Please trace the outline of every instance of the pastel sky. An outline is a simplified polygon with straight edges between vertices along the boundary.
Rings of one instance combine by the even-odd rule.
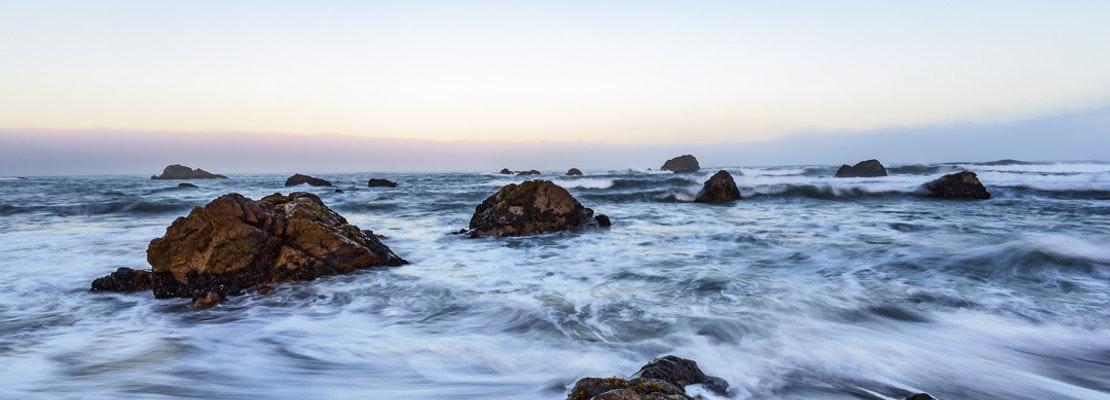
[[[754,142],[804,133],[826,135],[959,124],[1000,124],[1110,107],[1110,2],[1102,1],[568,1],[0,1],[0,129],[16,136],[58,131],[81,136],[111,131],[244,135],[261,133],[322,134],[411,140],[537,143],[541,142],[631,144]]]

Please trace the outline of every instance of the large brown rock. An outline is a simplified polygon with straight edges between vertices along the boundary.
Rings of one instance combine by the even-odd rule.
[[[850,166],[845,164],[840,167],[835,174],[834,177],[844,178],[853,177],[877,177],[888,176],[886,169],[878,160],[873,159],[862,161],[852,166]]]
[[[176,164],[165,167],[162,175],[154,175],[150,179],[159,180],[184,179],[227,179],[227,177],[223,175],[211,173],[199,168],[193,169],[189,167],[177,164]]]
[[[735,182],[731,174],[724,170],[720,170],[704,183],[702,188],[695,198],[695,202],[700,203],[721,203],[735,201],[741,199],[741,195]]]
[[[301,174],[298,173],[288,178],[285,183],[286,187],[294,186],[302,184],[308,184],[311,186],[333,186],[331,182],[323,179]]]
[[[593,210],[582,205],[563,188],[550,181],[542,180],[529,180],[521,183],[507,185],[478,205],[469,225],[471,237],[510,236],[525,236],[576,229],[592,222]]]
[[[308,193],[275,194],[256,201],[234,193],[219,197],[203,207],[195,207],[188,216],[176,219],[163,237],[152,240],[147,250],[147,258],[153,269],[153,289],[155,297],[203,297],[212,292],[222,295],[235,294],[245,288],[266,283],[310,280],[323,276],[349,272],[369,267],[402,265],[407,262],[396,255],[370,232],[361,230],[330,209],[315,195]]]
[[[691,155],[681,155],[683,156],[676,157],[666,161],[660,169],[664,171],[671,171],[675,173],[696,172],[700,170],[700,166],[696,158]]]
[[[971,200],[981,200],[990,198],[990,194],[981,183],[974,172],[968,171],[963,171],[957,173],[949,174],[925,184],[922,187],[929,195],[946,199]]]

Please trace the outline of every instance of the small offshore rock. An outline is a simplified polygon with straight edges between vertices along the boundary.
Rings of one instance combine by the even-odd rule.
[[[531,170],[518,172],[516,175],[520,176],[521,175],[540,175],[541,173],[540,171],[533,169]]]
[[[612,224],[608,216],[603,214],[597,214],[594,218],[599,227],[606,228],[611,227]]]
[[[695,203],[722,203],[735,201],[741,199],[741,195],[735,182],[731,174],[725,170],[720,170],[704,183],[702,188],[697,195],[695,199]]]
[[[870,160],[861,161],[852,166],[845,164],[840,167],[835,174],[834,177],[842,178],[859,177],[879,177],[888,176],[886,169],[878,160],[872,159]]]
[[[368,187],[396,187],[399,185],[391,180],[384,179],[373,178],[368,180]]]
[[[695,157],[687,154],[667,160],[660,169],[662,171],[671,171],[675,173],[679,173],[696,172],[700,170],[700,165]]]
[[[198,188],[198,186],[194,184],[186,182],[182,182],[184,183],[179,183],[177,186],[177,188]]]
[[[125,267],[120,267],[114,272],[108,275],[94,280],[91,285],[91,291],[132,292],[151,290],[153,281],[151,271],[147,270],[137,270]]]
[[[288,178],[285,183],[286,187],[294,186],[303,184],[307,184],[311,186],[333,186],[332,183],[326,180],[298,173]]]
[[[341,189],[335,189],[334,193],[340,194],[345,192]]]
[[[577,381],[566,397],[570,400],[597,399],[608,398],[603,396],[627,396],[614,398],[669,400],[688,400],[692,398],[685,393],[685,385],[701,384],[708,389],[722,395],[726,395],[728,384],[725,380],[704,374],[693,360],[668,355],[654,360],[645,365],[627,380],[615,376],[608,378],[584,378]]]
[[[593,216],[593,210],[583,206],[563,188],[550,181],[542,180],[530,180],[517,184],[508,184],[477,206],[469,225],[471,237],[510,236],[525,236],[577,229],[590,221]]]
[[[514,172],[506,168],[504,168],[498,173],[506,175],[512,175],[513,173]]]
[[[572,168],[567,171],[566,175],[569,176],[581,176],[583,175],[582,171],[576,168]]]
[[[693,384],[702,384],[708,389],[723,395],[728,387],[728,383],[720,378],[709,376],[702,372],[695,361],[671,355],[667,355],[656,359],[643,366],[639,371],[632,375],[630,379],[642,378],[647,379],[658,379],[672,384],[681,388]]]
[[[178,164],[166,166],[161,175],[154,175],[150,178],[153,180],[166,180],[189,179],[227,179],[227,177],[223,175],[211,173],[199,168],[194,169],[189,167]]]
[[[969,200],[984,200],[990,198],[990,194],[981,183],[974,172],[968,171],[963,171],[957,173],[949,174],[925,184],[922,187],[929,195],[946,199]]]
[[[197,299],[193,301],[193,306],[199,308],[215,306],[223,300],[223,296],[215,292],[207,292],[205,296]]]

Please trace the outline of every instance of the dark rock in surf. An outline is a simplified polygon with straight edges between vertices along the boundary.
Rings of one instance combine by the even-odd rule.
[[[179,183],[177,186],[177,188],[198,188],[198,186],[194,184],[186,182],[182,182],[184,183]]]
[[[704,183],[702,188],[697,195],[695,199],[695,203],[722,203],[735,201],[741,199],[741,195],[735,182],[731,174],[724,170],[720,170]]]
[[[469,225],[472,237],[509,236],[525,236],[577,229],[588,223],[593,215],[593,210],[583,206],[563,188],[549,181],[541,180],[529,180],[521,183],[507,185],[478,205]]]
[[[695,157],[691,155],[681,155],[683,156],[676,157],[666,161],[660,169],[662,171],[670,171],[677,173],[696,172],[700,170],[700,165]]]
[[[498,173],[506,175],[512,175],[513,173],[512,171],[506,168],[504,168]]]
[[[926,393],[918,393],[906,398],[905,400],[937,400],[936,398]]]
[[[223,175],[211,173],[199,168],[193,169],[189,167],[177,164],[176,164],[165,167],[162,175],[155,175],[150,178],[154,180],[198,179],[227,179],[227,177]]]
[[[572,168],[567,171],[566,175],[569,176],[581,176],[583,175],[582,171],[576,168]]]
[[[341,194],[345,192],[341,189],[335,189],[334,193]]]
[[[604,228],[609,228],[612,224],[609,217],[603,214],[597,214],[594,218],[598,226]]]
[[[715,393],[725,395],[729,384],[723,379],[706,375],[693,360],[668,355],[654,360],[644,366],[637,372],[627,379],[619,378],[615,376],[608,378],[585,378],[578,380],[567,396],[567,400],[590,399],[692,399],[685,391],[685,386],[693,384],[701,384]]]
[[[969,200],[982,200],[990,198],[990,194],[981,183],[974,172],[968,171],[961,172],[945,175],[921,186],[928,195],[946,199]]]
[[[215,293],[222,297],[241,293],[243,289],[267,283],[302,281],[378,266],[399,266],[407,263],[375,237],[353,225],[325,205],[315,194],[294,192],[287,196],[275,194],[256,201],[235,193],[222,196],[202,207],[195,207],[187,217],[177,218],[167,230],[165,236],[152,240],[147,250],[147,258],[153,269],[153,291],[156,298],[183,297],[198,300]]]
[[[398,185],[397,183],[386,179],[371,178],[368,182],[368,187],[397,187]]]
[[[533,169],[531,170],[518,172],[516,175],[540,175],[541,173],[540,171]]]
[[[285,183],[286,187],[294,186],[303,184],[307,184],[311,186],[333,186],[332,183],[326,180],[298,173],[288,178]]]
[[[873,159],[862,161],[852,166],[844,164],[838,169],[834,176],[839,178],[860,177],[877,177],[888,176],[886,169],[878,160]]]
[[[94,280],[91,285],[91,291],[130,292],[152,290],[152,273],[148,270],[137,270],[125,267],[121,267],[114,272],[106,276]]]

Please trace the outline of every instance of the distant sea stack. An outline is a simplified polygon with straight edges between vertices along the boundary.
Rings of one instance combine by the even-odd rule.
[[[505,175],[512,175],[513,173],[512,171],[506,168],[504,168],[498,173]]]
[[[397,183],[386,179],[373,178],[368,180],[368,187],[397,187],[398,185]]]
[[[508,184],[477,206],[469,225],[471,237],[509,236],[526,236],[577,229],[588,224],[609,225],[608,218],[600,215],[595,219],[593,210],[582,205],[563,188],[550,181],[542,180],[530,180],[517,184]]]
[[[845,164],[840,167],[835,174],[834,177],[841,178],[864,177],[877,177],[888,176],[886,169],[878,160],[872,159],[859,162],[852,166]]]
[[[303,184],[307,184],[311,186],[333,186],[332,183],[326,180],[298,173],[288,178],[285,183],[286,187],[294,186]]]
[[[567,171],[566,175],[569,176],[581,176],[583,175],[582,171],[577,168],[571,168]]]
[[[227,179],[227,176],[211,173],[199,168],[193,169],[189,167],[178,164],[174,164],[166,167],[161,175],[153,175],[150,179],[157,180],[169,180],[192,179]]]
[[[723,203],[735,201],[741,199],[741,195],[735,182],[731,174],[724,170],[720,170],[704,183],[703,187],[697,195],[695,199],[695,203]]]
[[[671,171],[675,173],[681,173],[696,172],[700,170],[700,166],[696,158],[691,155],[681,155],[683,156],[676,157],[669,160],[664,163],[660,170],[665,171]]]
[[[946,199],[967,200],[984,200],[990,198],[990,194],[981,183],[974,172],[968,171],[963,171],[957,173],[949,174],[925,184],[922,187],[929,195]]]

